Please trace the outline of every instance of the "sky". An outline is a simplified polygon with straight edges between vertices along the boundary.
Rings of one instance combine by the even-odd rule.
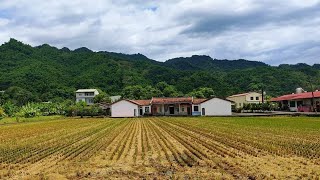
[[[194,0],[74,0],[70,1],[64,0],[0,0],[0,44],[7,42],[10,38],[14,38],[25,43],[35,46],[47,43],[58,48],[67,47],[71,49],[86,47],[95,51],[110,51],[130,54],[141,53],[155,60],[162,61],[177,57],[187,57],[193,55],[207,55],[217,59],[245,59],[265,62],[271,65],[305,63],[309,64],[320,63],[320,0]]]

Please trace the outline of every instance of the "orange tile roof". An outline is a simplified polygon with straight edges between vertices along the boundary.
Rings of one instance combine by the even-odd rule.
[[[280,101],[289,100],[306,99],[310,99],[314,96],[315,98],[319,98],[320,96],[320,91],[315,91],[317,92],[313,92],[313,96],[312,97],[312,92],[308,92],[296,94],[289,94],[281,96],[276,98],[272,98],[271,101]]]
[[[193,99],[192,97],[176,97],[178,98],[171,97],[167,97],[161,98],[155,97],[157,98],[153,98],[151,102],[153,104],[165,104],[180,103],[192,103]]]
[[[202,98],[198,98],[200,99],[193,99],[193,104],[200,104],[208,100],[209,99]]]
[[[129,101],[141,106],[146,106],[150,105],[151,101],[152,100],[129,100]]]

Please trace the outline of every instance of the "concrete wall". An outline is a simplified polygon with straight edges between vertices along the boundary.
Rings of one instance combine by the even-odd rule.
[[[125,100],[120,100],[122,101],[117,102],[113,104],[112,103],[111,110],[111,117],[135,117],[139,116],[139,109],[138,105],[135,104]],[[136,111],[136,114],[134,114],[134,111]]]
[[[227,99],[235,102],[235,107],[238,108],[243,107],[244,104],[256,103],[254,104],[262,103],[262,95],[259,93],[252,92],[247,95],[231,97],[227,97]],[[259,100],[256,100],[256,97],[259,97]],[[251,100],[251,97],[253,97],[253,100]]]
[[[246,98],[246,96],[237,96],[235,97],[228,97],[227,99],[235,102],[235,107],[238,108],[243,107],[244,104],[247,103]]]
[[[247,103],[261,103],[262,101],[262,94],[253,92],[251,93],[247,95],[246,94],[246,99]],[[260,100],[256,100],[256,97],[260,98],[258,99]],[[253,100],[251,100],[251,97],[253,97]]]
[[[196,104],[192,104],[192,115],[195,116],[201,116],[201,105],[199,104],[194,105]],[[198,111],[194,111],[194,106],[198,106]]]
[[[143,106],[139,106],[139,116],[140,114],[140,109],[142,109],[142,117],[145,113],[150,114],[151,114],[151,106]],[[149,112],[144,111],[146,110],[146,107],[147,107],[149,108]]]
[[[199,110],[201,113],[202,116],[202,110],[204,107],[205,111],[205,116],[227,116],[232,115],[231,104],[231,102],[222,99],[216,98],[214,98],[200,104],[199,109]]]

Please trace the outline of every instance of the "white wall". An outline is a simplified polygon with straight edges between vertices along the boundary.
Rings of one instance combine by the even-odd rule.
[[[262,102],[262,94],[254,92],[251,93],[250,92],[247,96],[246,94],[246,101],[249,103],[257,103]],[[256,100],[256,97],[259,97],[259,100]],[[251,100],[251,97],[253,97],[253,100]]]
[[[139,114],[139,110],[138,105],[135,104],[125,100],[120,100],[122,101],[117,102],[113,104],[112,103],[111,110],[111,117],[135,117],[134,114],[134,110],[136,110],[136,116],[140,115]]]
[[[199,110],[202,114],[202,108],[205,108],[205,115],[208,116],[227,116],[232,115],[231,104],[231,102],[222,99],[216,98],[215,98],[208,100],[203,103],[202,102],[200,107],[199,105]]]

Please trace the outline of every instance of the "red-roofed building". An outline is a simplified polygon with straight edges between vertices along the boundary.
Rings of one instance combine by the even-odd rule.
[[[169,98],[165,97],[159,98],[160,97],[155,97],[150,100],[121,100],[112,104],[111,109],[111,117],[135,117],[147,115],[162,116],[173,116],[177,115],[180,116],[203,115],[203,116],[207,115],[211,116],[216,115],[231,115],[231,101],[217,98],[204,99],[200,99],[191,97],[179,97]]]
[[[311,112],[315,110],[320,111],[320,92],[318,91],[314,91],[316,92],[305,92],[289,94],[281,96],[276,98],[272,98],[271,101],[274,102],[278,102],[282,110],[287,110],[299,112]],[[311,106],[314,105],[314,107]]]

